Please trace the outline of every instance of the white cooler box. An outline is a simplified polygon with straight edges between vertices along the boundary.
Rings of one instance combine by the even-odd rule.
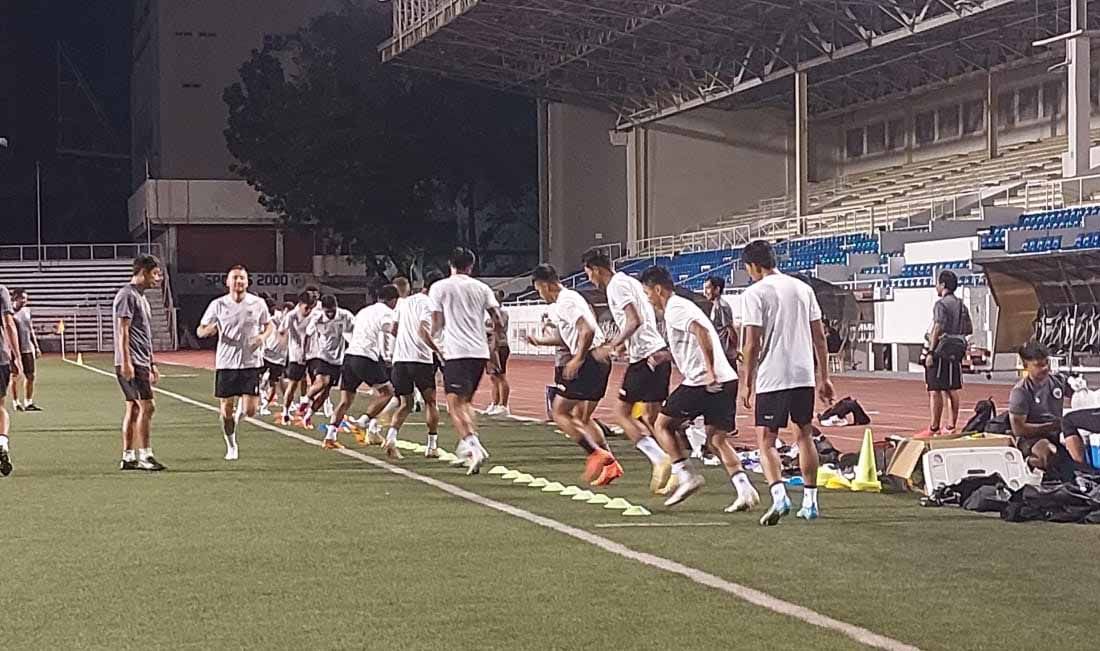
[[[1017,490],[1028,484],[1039,484],[1039,477],[1030,472],[1021,452],[1013,447],[975,447],[973,448],[950,448],[930,450],[924,455],[923,468],[926,494],[931,495],[936,488],[954,484],[968,477],[985,477],[999,474],[1011,490]]]

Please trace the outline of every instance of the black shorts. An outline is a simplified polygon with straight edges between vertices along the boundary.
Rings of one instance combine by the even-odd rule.
[[[756,394],[755,411],[756,425],[774,430],[786,427],[790,421],[796,425],[803,426],[811,424],[813,419],[815,388],[810,386]]]
[[[629,365],[624,376],[619,395],[620,400],[631,404],[638,403],[663,403],[669,396],[669,389],[672,367],[671,361],[658,365],[655,370],[650,368],[647,360],[642,360]]]
[[[661,412],[665,416],[683,421],[703,416],[705,425],[729,433],[736,429],[736,413],[738,389],[738,380],[732,380],[721,385],[721,391],[712,392],[705,386],[689,386],[681,385],[674,390],[665,402]]]
[[[134,378],[128,381],[122,377],[121,370],[121,366],[115,366],[116,376],[126,402],[153,400],[153,393],[150,374],[150,369],[146,367],[134,366]]]
[[[2,397],[6,395],[11,379],[11,368],[10,364],[0,365],[0,402],[2,402]]]
[[[325,376],[329,378],[330,385],[340,378],[341,372],[341,367],[318,358],[314,358],[307,361],[307,369],[311,377]]]
[[[281,364],[267,360],[265,360],[263,370],[267,372],[269,383],[278,383],[287,371],[286,365]]]
[[[25,376],[33,378],[36,373],[36,355],[32,352],[23,352],[21,355],[21,373]]]
[[[925,366],[925,375],[928,391],[945,391],[960,390],[962,386],[961,377],[961,362],[942,359],[934,359],[931,367]]]
[[[395,362],[391,379],[397,396],[412,396],[415,389],[423,393],[436,390],[436,369],[434,363],[402,362]]]
[[[449,395],[456,395],[465,400],[470,400],[476,392],[479,386],[487,364],[487,360],[474,358],[459,358],[461,359],[446,360],[443,369],[445,392]]]
[[[229,398],[241,396],[258,396],[260,379],[262,368],[251,368],[249,369],[221,369],[216,371],[215,386],[215,398]]]
[[[286,378],[292,382],[298,382],[305,378],[306,372],[306,365],[296,362],[292,362],[287,365],[286,372]]]
[[[502,347],[497,349],[498,360],[499,362],[499,370],[493,371],[491,370],[487,373],[491,376],[504,376],[507,372],[508,361],[510,357],[510,347]]]
[[[566,400],[579,401],[600,401],[606,393],[611,370],[610,362],[601,363],[589,354],[584,360],[576,377],[572,380],[567,380],[563,377],[559,385],[559,395]]]
[[[388,384],[390,378],[383,363],[364,356],[350,354],[345,356],[340,372],[340,386],[342,391],[355,392],[363,384],[373,387]]]

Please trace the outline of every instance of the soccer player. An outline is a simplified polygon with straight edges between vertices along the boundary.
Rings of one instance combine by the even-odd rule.
[[[746,246],[742,253],[742,261],[754,282],[742,296],[743,323],[745,330],[742,354],[744,377],[740,392],[742,405],[747,409],[753,408],[753,396],[755,391],[755,415],[761,464],[770,487],[773,504],[760,520],[761,525],[774,526],[789,512],[791,506],[782,477],[781,461],[775,446],[779,430],[793,421],[797,432],[798,459],[805,486],[803,504],[796,516],[809,521],[819,517],[816,480],[819,461],[813,438],[815,371],[817,389],[823,402],[832,405],[833,389],[829,375],[827,351],[821,311],[813,290],[808,284],[777,271],[774,251],[766,241],[757,240]]]
[[[487,311],[498,329],[502,323],[500,309],[492,290],[486,285],[470,276],[476,261],[475,255],[467,249],[460,247],[451,252],[450,261],[451,276],[433,284],[429,291],[429,297],[432,303],[433,337],[442,334],[444,358],[444,381],[449,413],[459,439],[455,452],[459,462],[467,464],[467,475],[477,474],[488,455],[478,437],[476,419],[471,403],[487,366],[496,368],[496,351],[490,351],[483,327]]]
[[[132,279],[116,295],[113,302],[114,360],[116,375],[125,400],[125,411],[122,426],[122,453],[121,470],[161,471],[166,468],[153,457],[151,443],[151,422],[155,409],[153,387],[160,379],[153,355],[150,307],[144,291],[158,287],[163,277],[159,261],[151,255],[141,255],[134,260]]]
[[[491,416],[510,416],[509,402],[510,398],[510,386],[507,376],[507,368],[510,355],[510,349],[508,337],[509,314],[501,308],[502,326],[498,332],[489,319],[486,323],[487,333],[490,346],[496,349],[499,365],[496,370],[490,369],[488,373],[492,386],[492,397],[491,402],[484,413]],[[498,290],[494,294],[498,303],[504,300],[504,291]]]
[[[20,374],[21,352],[10,292],[5,286],[0,285],[0,344],[0,476],[9,476],[13,469],[9,448],[9,432],[10,418],[5,406],[8,385],[12,378]]]
[[[609,309],[618,329],[618,335],[592,352],[597,359],[606,360],[625,347],[629,364],[623,380],[615,413],[616,421],[636,447],[652,463],[651,492],[658,493],[667,483],[671,473],[671,461],[654,438],[652,425],[668,395],[671,372],[671,357],[666,344],[657,327],[656,315],[641,283],[627,274],[614,271],[609,257],[601,251],[591,250],[582,256],[582,265],[590,281],[597,287],[605,290]],[[644,404],[644,415],[642,419],[633,418],[633,409],[636,402]]]
[[[286,377],[288,381],[283,399],[283,408],[281,418],[281,424],[290,424],[292,406],[297,392],[304,398],[306,391],[307,337],[305,333],[309,318],[316,305],[316,299],[310,291],[304,291],[299,295],[297,305],[284,315],[279,331],[287,339],[287,364]]]
[[[610,362],[599,358],[592,352],[605,343],[605,337],[588,302],[578,292],[562,287],[555,267],[542,263],[533,272],[534,287],[544,301],[554,306],[552,312],[562,339],[570,350],[571,358],[562,370],[562,381],[552,406],[552,416],[558,427],[588,454],[583,475],[584,480],[599,486],[607,485],[623,475],[622,469],[611,452],[599,446],[590,426],[575,415],[574,411],[581,402],[598,402],[605,395],[611,370]]]
[[[328,400],[331,389],[340,378],[342,364],[346,346],[345,335],[353,331],[355,317],[349,310],[339,307],[336,297],[332,295],[327,295],[321,298],[320,310],[314,312],[306,326],[306,334],[310,339],[307,347],[308,369],[313,379],[312,384],[305,396],[306,401],[299,409],[304,427],[312,429],[312,415]],[[330,442],[324,447],[339,447]],[[338,426],[341,421],[334,421]]]
[[[273,329],[271,334],[265,342],[264,347],[264,372],[266,376],[266,386],[261,400],[260,415],[267,416],[271,415],[270,406],[274,404],[281,391],[288,360],[288,336],[282,329],[282,321],[288,316],[294,305],[278,306],[274,299],[268,298],[266,300]]]
[[[439,413],[436,401],[436,371],[433,355],[443,355],[431,335],[432,318],[431,301],[428,296],[431,286],[442,279],[442,275],[434,271],[426,277],[423,291],[398,302],[395,311],[397,326],[394,349],[393,388],[400,401],[400,405],[392,420],[387,437],[395,439],[414,406],[414,393],[419,391],[424,400],[427,435],[425,457],[438,458],[438,435]]]
[[[30,295],[24,290],[18,288],[11,291],[11,296],[14,312],[14,316],[21,353],[21,367],[24,389],[24,400],[20,404],[18,388],[19,384],[18,380],[12,382],[12,398],[17,411],[37,412],[42,410],[33,402],[36,374],[36,358],[42,355],[33,326],[31,312],[29,306]]]
[[[393,391],[383,357],[383,333],[393,334],[396,329],[394,311],[398,298],[398,289],[393,285],[386,285],[380,290],[377,302],[360,310],[354,317],[350,344],[343,356],[340,380],[340,398],[326,431],[324,448],[337,448],[337,433],[342,422],[354,402],[359,387],[363,384],[370,386],[375,392],[366,412],[366,417],[373,421],[388,404],[393,395]],[[396,447],[397,433],[392,427],[382,446],[388,457],[401,460],[401,455]],[[364,444],[366,439],[360,439],[359,443]]]
[[[749,510],[759,503],[759,496],[742,467],[738,455],[729,442],[728,435],[734,429],[738,376],[723,354],[718,333],[710,320],[697,305],[675,293],[675,284],[667,269],[655,265],[645,271],[640,279],[653,306],[664,313],[666,334],[672,357],[684,380],[667,399],[656,422],[656,430],[665,450],[673,459],[672,471],[676,476],[677,486],[665,502],[666,507],[678,504],[701,488],[704,483],[703,475],[693,468],[686,457],[676,429],[685,421],[703,417],[709,443],[719,456],[739,497],[725,511],[730,512]]]
[[[226,449],[225,459],[229,461],[237,460],[239,456],[236,434],[236,427],[242,417],[254,417],[258,409],[260,375],[264,365],[263,354],[264,343],[274,330],[265,300],[247,292],[249,278],[247,270],[238,264],[230,269],[226,278],[227,294],[210,302],[195,333],[200,339],[217,335],[215,396],[219,399],[220,414]]]

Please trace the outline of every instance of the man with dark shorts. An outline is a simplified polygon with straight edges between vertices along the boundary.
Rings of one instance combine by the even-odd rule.
[[[306,395],[306,402],[298,408],[302,419],[302,425],[307,428],[312,428],[312,415],[328,401],[331,390],[339,380],[346,344],[345,336],[353,331],[355,317],[349,310],[339,307],[336,297],[332,295],[327,295],[321,298],[320,309],[313,313],[306,327],[306,334],[309,340],[307,347],[307,370],[312,380],[312,384]]]
[[[21,351],[14,316],[14,311],[9,290],[0,284],[0,476],[8,476],[13,470],[11,462],[9,446],[9,435],[10,417],[5,407],[8,384],[20,374]]]
[[[22,384],[24,398],[21,403],[19,396],[19,387],[20,383],[17,378],[11,382],[11,393],[13,402],[17,411],[39,412],[43,410],[33,402],[36,376],[36,360],[41,354],[34,328],[29,305],[29,294],[23,289],[17,288],[10,291],[14,313],[13,317],[16,327],[20,350]]]
[[[259,413],[262,417],[271,415],[270,407],[283,392],[282,387],[288,361],[287,336],[282,330],[282,322],[293,308],[293,305],[279,306],[273,298],[269,297],[265,299],[273,327],[272,333],[264,343],[264,367],[262,373],[265,380]]]
[[[153,457],[151,443],[151,422],[155,408],[153,387],[160,378],[153,356],[150,306],[143,292],[160,286],[162,274],[158,260],[154,256],[142,255],[134,260],[132,280],[117,293],[113,302],[114,360],[116,375],[125,400],[125,410],[122,427],[122,453],[121,470],[161,471],[166,468]]]
[[[796,516],[811,522],[819,516],[816,485],[819,460],[813,436],[815,373],[817,388],[823,402],[831,406],[833,396],[821,310],[812,288],[806,283],[777,271],[774,251],[766,241],[757,240],[746,246],[742,253],[742,260],[753,283],[742,296],[743,323],[745,330],[743,359],[743,383],[740,390],[742,406],[752,409],[754,393],[760,459],[774,503],[759,521],[762,526],[775,526],[790,510],[791,506],[783,479],[781,462],[776,447],[779,430],[792,421],[796,427],[799,464],[805,486],[803,505]]]
[[[465,464],[469,475],[477,474],[488,455],[478,436],[476,418],[471,402],[486,368],[497,368],[496,351],[490,351],[484,332],[485,313],[490,315],[496,328],[501,328],[500,307],[491,289],[483,283],[470,277],[477,259],[471,250],[460,247],[451,252],[450,261],[451,276],[433,284],[429,292],[433,316],[432,337],[442,335],[444,358],[444,381],[450,417],[460,440],[456,448],[456,465]]]
[[[1051,374],[1048,349],[1037,341],[1030,341],[1017,351],[1027,373],[1012,389],[1009,400],[1009,421],[1012,433],[1016,438],[1017,445],[1032,468],[1050,470],[1067,456],[1078,464],[1087,464],[1086,447],[1081,431],[1100,432],[1100,408],[1082,409],[1063,415],[1064,400],[1071,398],[1074,392],[1064,374]]]
[[[653,266],[642,273],[641,282],[652,305],[663,312],[670,353],[684,380],[667,399],[656,422],[656,431],[664,449],[673,460],[672,471],[676,477],[676,487],[665,501],[665,506],[674,506],[699,490],[705,484],[702,474],[691,466],[676,430],[686,421],[703,417],[709,443],[720,458],[738,495],[735,501],[726,508],[727,512],[748,511],[759,503],[759,496],[742,468],[739,457],[727,438],[735,426],[737,374],[722,352],[721,341],[712,323],[698,306],[677,294],[672,276],[665,267]]]
[[[287,365],[286,374],[287,384],[283,400],[283,406],[280,423],[287,425],[291,424],[293,407],[296,394],[301,396],[304,401],[307,390],[306,382],[307,340],[306,330],[309,318],[316,305],[316,299],[310,291],[303,291],[299,296],[297,305],[284,315],[280,328],[280,333],[287,338]]]
[[[391,422],[390,430],[395,438],[413,409],[415,392],[419,391],[424,401],[427,432],[425,458],[439,458],[438,437],[439,413],[436,398],[436,357],[441,356],[441,352],[431,336],[432,318],[431,302],[428,295],[432,285],[442,279],[442,275],[435,271],[426,277],[423,291],[409,296],[398,302],[395,312],[397,327],[394,346],[394,368],[391,376],[394,392],[401,402]]]
[[[961,357],[947,357],[936,351],[942,337],[959,337],[964,338],[974,332],[968,308],[955,294],[959,282],[955,273],[949,270],[942,270],[938,278],[937,291],[941,298],[934,304],[933,325],[928,337],[928,347],[925,353],[926,383],[930,397],[931,422],[927,436],[953,433],[957,425],[959,410],[959,392],[962,386],[961,373]],[[950,426],[941,429],[945,400],[950,414]]]
[[[200,339],[217,335],[215,395],[218,399],[223,434],[226,445],[225,461],[234,461],[240,457],[236,436],[236,428],[241,417],[254,417],[258,411],[260,375],[263,367],[263,353],[264,343],[274,330],[265,300],[247,292],[249,278],[246,268],[238,265],[230,269],[226,277],[227,294],[211,302],[203,315],[196,333]]]
[[[486,321],[486,332],[490,347],[495,348],[499,364],[496,370],[490,368],[487,372],[492,385],[492,396],[490,404],[483,413],[490,416],[510,416],[510,385],[507,377],[508,361],[510,357],[510,347],[508,337],[509,315],[502,307],[500,312],[502,320],[501,329],[497,330],[490,319]],[[498,303],[502,302],[504,298],[504,291],[496,290],[494,294]]]

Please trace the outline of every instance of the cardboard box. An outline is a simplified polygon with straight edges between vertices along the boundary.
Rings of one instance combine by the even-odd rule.
[[[985,434],[980,437],[969,437],[945,439],[931,439],[927,441],[928,449],[966,448],[989,447],[1012,447],[1014,439],[1010,436],[998,434]]]
[[[912,481],[915,471],[921,467],[921,461],[925,452],[930,449],[967,448],[984,447],[1013,447],[1013,437],[1005,435],[993,434],[987,434],[980,437],[963,437],[959,438],[922,440],[916,439],[905,439],[899,443],[886,470],[886,475],[908,482]]]

